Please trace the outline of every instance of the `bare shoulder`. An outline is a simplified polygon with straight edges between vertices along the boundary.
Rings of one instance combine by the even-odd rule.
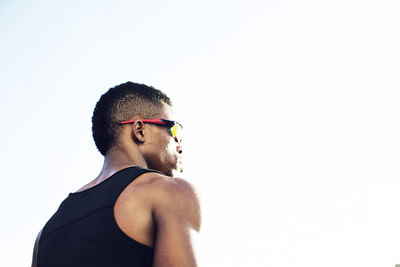
[[[177,197],[197,197],[197,191],[192,183],[182,178],[173,178],[159,174],[155,174],[153,177],[153,190],[156,190],[160,194],[159,197],[164,197],[173,195],[177,194]]]
[[[194,186],[186,180],[181,178],[172,178],[159,173],[147,172],[137,181],[128,195],[132,196],[145,206],[146,213],[154,229],[152,233],[154,252],[154,267],[174,266],[197,267],[194,250],[192,244],[193,237],[200,231],[201,219],[200,204],[197,192]]]
[[[157,221],[161,222],[169,217],[175,216],[187,221],[191,228],[198,232],[200,230],[201,220],[201,212],[199,196],[197,191],[193,184],[182,178],[173,178],[156,173],[155,172],[148,181],[148,192],[151,196],[152,208],[157,224]]]

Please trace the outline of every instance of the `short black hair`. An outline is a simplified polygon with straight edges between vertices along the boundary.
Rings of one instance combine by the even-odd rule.
[[[92,118],[92,133],[96,146],[100,153],[104,156],[111,147],[115,145],[122,131],[122,127],[117,122],[132,119],[139,116],[142,119],[152,119],[160,116],[165,103],[172,107],[171,99],[164,93],[159,90],[144,84],[134,83],[129,81],[111,88],[101,96],[95,107]]]

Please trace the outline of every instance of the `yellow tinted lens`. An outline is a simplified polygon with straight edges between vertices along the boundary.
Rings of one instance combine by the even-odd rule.
[[[178,131],[178,125],[176,124],[171,128],[171,132],[174,137],[177,137]]]
[[[172,132],[173,137],[177,137],[178,140],[181,141],[181,136],[180,136],[182,133],[181,128],[179,124],[175,123],[175,124],[171,129],[171,134]]]

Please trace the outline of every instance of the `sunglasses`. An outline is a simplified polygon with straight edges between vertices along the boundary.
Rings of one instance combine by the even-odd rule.
[[[176,137],[179,142],[182,142],[182,132],[183,126],[179,123],[176,121],[169,120],[161,118],[156,118],[158,119],[142,119],[141,121],[145,123],[153,124],[162,125],[168,126],[169,133],[170,133],[172,137]],[[124,121],[118,123],[121,125],[133,123],[137,120],[127,120],[129,121]]]

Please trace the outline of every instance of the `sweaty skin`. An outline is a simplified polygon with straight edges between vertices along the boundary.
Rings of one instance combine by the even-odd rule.
[[[197,266],[190,235],[196,234],[200,231],[201,219],[201,213],[199,199],[195,189],[190,183],[183,179],[173,177],[182,170],[181,159],[182,149],[181,144],[168,133],[167,127],[147,124],[139,120],[132,124],[124,125],[124,130],[118,143],[108,151],[105,157],[103,167],[98,177],[78,190],[77,192],[86,190],[109,178],[113,173],[130,166],[138,166],[158,170],[166,175],[150,172],[141,175],[127,186],[118,197],[114,205],[114,216],[118,225],[124,233],[141,243],[154,248],[154,267],[190,267]],[[42,231],[40,231],[35,242],[33,254],[32,266],[36,267],[40,236]],[[173,117],[171,108],[166,104],[160,118],[170,119]]]

